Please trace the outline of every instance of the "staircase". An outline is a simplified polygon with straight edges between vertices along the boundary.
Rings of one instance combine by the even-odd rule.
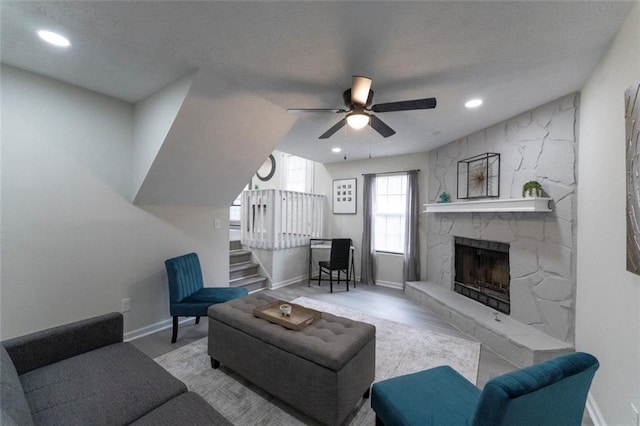
[[[259,275],[259,265],[251,261],[252,257],[252,252],[248,250],[243,249],[240,240],[232,240],[230,243],[230,287],[245,288],[251,293],[267,288],[267,278]]]

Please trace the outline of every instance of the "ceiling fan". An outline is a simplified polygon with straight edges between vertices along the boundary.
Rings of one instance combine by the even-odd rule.
[[[301,108],[291,108],[286,111],[293,113],[304,112],[318,112],[347,113],[346,117],[341,120],[318,138],[323,139],[327,139],[347,124],[354,129],[359,129],[369,125],[382,136],[386,138],[396,133],[396,132],[376,116],[368,112],[374,112],[378,113],[426,109],[432,109],[436,107],[436,98],[430,98],[419,99],[385,103],[378,104],[371,106],[374,92],[371,89],[372,79],[362,76],[352,76],[352,87],[344,91],[343,98],[345,105],[348,109]]]

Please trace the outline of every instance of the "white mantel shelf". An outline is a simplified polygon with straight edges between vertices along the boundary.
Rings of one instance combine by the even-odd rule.
[[[549,207],[549,202],[553,199],[544,197],[538,197],[536,198],[502,199],[488,199],[472,201],[446,203],[424,204],[424,213],[445,213],[468,212],[549,212],[553,211]]]

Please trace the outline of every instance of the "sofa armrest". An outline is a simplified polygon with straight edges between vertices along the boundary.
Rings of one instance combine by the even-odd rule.
[[[123,341],[123,315],[115,312],[40,331],[23,336],[7,340],[2,342],[13,362],[19,375],[23,374],[35,369],[105,346]]]

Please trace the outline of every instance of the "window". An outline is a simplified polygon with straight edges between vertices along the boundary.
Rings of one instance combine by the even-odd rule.
[[[380,176],[376,177],[375,231],[375,250],[385,252],[397,253],[401,254],[404,253],[404,242],[406,211],[407,174],[398,175]]]
[[[284,189],[292,191],[305,192],[312,192],[312,187],[311,183],[313,179],[313,163],[310,161],[303,158],[286,154],[283,156],[284,162]]]
[[[313,193],[313,180],[314,164],[312,161],[292,155],[283,153],[282,157],[283,169],[283,177],[282,186],[284,190],[308,193]],[[283,207],[281,229],[285,232],[306,235],[310,233],[310,223],[303,219],[307,207],[297,202],[288,202]]]

